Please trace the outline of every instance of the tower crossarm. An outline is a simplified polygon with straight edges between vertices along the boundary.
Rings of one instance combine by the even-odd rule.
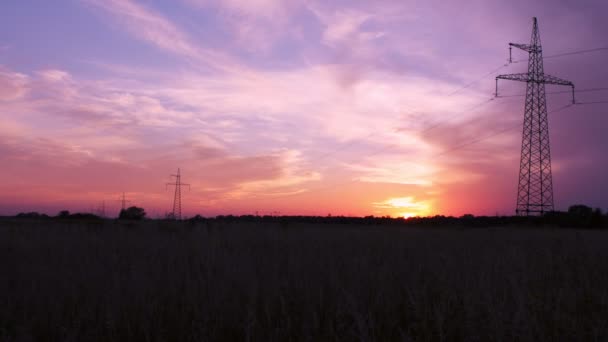
[[[511,47],[515,47],[519,49],[523,50],[527,52],[541,52],[539,51],[534,51],[541,49],[538,47],[536,47],[532,45],[526,44],[513,43],[509,43],[510,48]]]
[[[574,84],[570,81],[566,80],[553,76],[545,74],[544,75],[544,83],[547,84],[559,85],[566,86],[570,86],[572,90],[572,103],[574,104],[576,103],[575,98],[575,88]]]
[[[568,86],[574,87],[574,84],[571,82],[567,80],[561,79],[557,77],[545,74],[544,77],[544,83],[549,84],[559,85]]]
[[[566,80],[550,75],[544,74],[539,77],[540,81],[534,81],[534,78],[528,73],[517,73],[515,74],[510,74],[498,75],[496,78],[496,91],[495,95],[498,96],[498,80],[501,79],[514,81],[527,82],[533,82],[556,85],[569,86],[572,88],[572,103],[575,103],[575,95],[574,91],[575,85],[570,81]]]
[[[190,190],[191,185],[187,183],[178,183],[180,184],[174,183],[166,183],[166,189],[170,186],[181,186],[179,187],[185,186],[183,187],[187,186]]]
[[[516,81],[527,82],[530,80],[530,75],[527,73],[517,73],[515,74],[511,74],[497,75],[496,80],[500,79]]]
[[[495,96],[498,97],[498,80],[500,79],[516,81],[527,82],[531,79],[529,74],[527,73],[519,73],[515,74],[508,74],[498,75],[496,78],[496,87]]]

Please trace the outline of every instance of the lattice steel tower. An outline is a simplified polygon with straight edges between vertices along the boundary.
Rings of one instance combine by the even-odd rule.
[[[509,62],[512,62],[511,51],[513,46],[529,53],[527,73],[500,75],[496,77],[496,93],[498,97],[498,79],[519,81],[527,83],[520,166],[518,187],[516,215],[540,215],[554,210],[554,204],[551,165],[548,119],[545,92],[545,84],[572,86],[572,100],[574,104],[574,86],[572,82],[548,75],[544,73],[542,51],[537,20],[534,16],[532,34],[530,44],[509,43],[510,55]]]
[[[166,183],[166,187],[170,185],[175,187],[175,191],[173,205],[173,210],[171,215],[173,219],[181,220],[181,187],[186,186],[190,187],[191,184],[181,183],[180,169],[178,168],[177,174],[171,176],[176,178],[175,183]]]

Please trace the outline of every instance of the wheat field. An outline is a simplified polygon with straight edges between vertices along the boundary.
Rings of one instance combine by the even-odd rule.
[[[259,223],[212,220],[197,223],[154,221],[137,223],[4,220],[0,223],[0,341],[557,341],[608,341],[608,231],[515,227],[460,229],[289,223]]]

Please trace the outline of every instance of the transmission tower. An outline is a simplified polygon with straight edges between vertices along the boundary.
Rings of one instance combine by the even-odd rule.
[[[541,215],[554,210],[548,118],[545,91],[545,84],[552,84],[572,87],[572,102],[575,103],[573,83],[544,73],[542,51],[537,19],[534,16],[531,40],[530,44],[521,44],[509,43],[509,61],[512,62],[511,52],[513,47],[529,52],[528,67],[528,72],[524,73],[500,75],[496,77],[496,96],[498,96],[498,79],[527,82],[521,153],[516,211],[516,215]]]
[[[175,187],[175,190],[173,206],[173,210],[171,215],[173,219],[181,220],[181,186],[188,186],[189,190],[191,184],[181,183],[180,169],[178,168],[177,174],[170,176],[176,178],[175,183],[166,183],[166,187],[171,185]]]
[[[126,208],[126,203],[129,203],[130,201],[131,200],[126,200],[125,193],[123,192],[121,197],[118,201],[122,202],[121,203],[121,210],[125,210]]]
[[[105,201],[102,201],[101,208],[100,206],[99,213],[98,211],[100,217],[105,218]]]

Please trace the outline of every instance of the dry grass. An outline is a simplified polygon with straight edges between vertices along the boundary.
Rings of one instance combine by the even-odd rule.
[[[289,224],[285,225],[209,222],[193,226],[154,222],[129,227],[111,222],[99,225],[47,222],[7,221],[0,224],[0,341],[226,341],[552,341],[608,341],[608,232],[538,229],[479,229],[457,230]]]

